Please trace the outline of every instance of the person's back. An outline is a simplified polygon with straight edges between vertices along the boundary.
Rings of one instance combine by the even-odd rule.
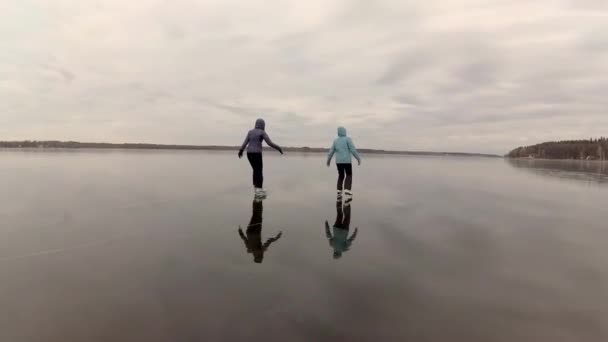
[[[352,156],[355,156],[356,160],[360,160],[360,157],[353,143],[351,138],[347,136],[347,130],[343,127],[338,127],[338,137],[334,141],[332,149],[336,159],[336,164],[352,164]]]
[[[264,179],[263,174],[263,156],[262,158],[263,146],[262,144],[264,140],[268,145],[277,150],[282,154],[283,154],[281,147],[272,142],[265,130],[265,121],[262,119],[258,119],[255,124],[255,128],[249,131],[238,153],[238,157],[241,158],[245,149],[247,149],[247,157],[253,170],[253,183],[256,196],[263,197],[267,194],[263,188],[263,183]]]
[[[272,142],[265,130],[265,121],[262,119],[258,119],[255,124],[255,128],[249,131],[245,140],[246,145],[247,143],[247,153],[263,153],[263,141],[266,141],[268,145],[280,151],[282,151],[280,147]]]
[[[338,138],[335,139],[328,155],[327,166],[330,166],[333,156],[336,155],[336,164],[339,175],[337,186],[338,199],[342,197],[342,190],[349,199],[352,199],[352,155],[356,158],[360,166],[361,164],[361,158],[351,138],[347,136],[346,128],[342,127],[338,127]]]

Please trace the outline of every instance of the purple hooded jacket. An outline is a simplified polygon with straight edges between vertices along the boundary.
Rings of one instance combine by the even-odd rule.
[[[264,141],[271,147],[282,153],[282,148],[273,142],[265,131],[265,121],[262,119],[258,119],[255,124],[255,128],[249,131],[240,149],[240,152],[244,151],[247,147],[247,153],[262,153],[263,150],[262,143]]]

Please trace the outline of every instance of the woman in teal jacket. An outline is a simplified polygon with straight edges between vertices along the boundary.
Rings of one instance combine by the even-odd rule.
[[[359,165],[361,165],[361,158],[351,138],[347,136],[347,130],[343,127],[338,127],[338,138],[334,140],[332,147],[330,149],[327,161],[328,168],[334,155],[336,156],[336,163],[339,175],[337,186],[338,197],[342,197],[342,193],[344,190],[344,195],[348,198],[352,198],[352,155],[357,159]]]

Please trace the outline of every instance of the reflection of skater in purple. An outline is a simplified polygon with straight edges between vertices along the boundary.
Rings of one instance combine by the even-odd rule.
[[[282,235],[281,231],[273,238],[268,239],[265,243],[262,243],[262,232],[263,210],[263,202],[259,200],[254,200],[253,203],[252,216],[245,234],[240,226],[238,231],[240,236],[244,243],[248,253],[253,254],[255,264],[256,263],[263,263],[264,253],[269,249],[270,245],[280,239]]]
[[[336,201],[336,209],[337,213],[336,220],[333,227],[333,235],[330,229],[329,223],[326,220],[325,224],[326,236],[328,238],[330,246],[334,249],[333,255],[334,259],[338,259],[342,257],[343,253],[349,250],[357,236],[358,232],[358,228],[355,228],[355,230],[351,237],[348,236],[349,234],[351,214],[351,208],[350,204],[346,204],[343,206],[341,201]]]

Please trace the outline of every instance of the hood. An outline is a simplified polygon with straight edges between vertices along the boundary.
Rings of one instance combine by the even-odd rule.
[[[265,130],[265,122],[262,118],[256,120],[255,127],[257,129]]]
[[[347,136],[347,132],[345,128],[343,127],[339,127],[338,130],[338,136],[343,137]]]

